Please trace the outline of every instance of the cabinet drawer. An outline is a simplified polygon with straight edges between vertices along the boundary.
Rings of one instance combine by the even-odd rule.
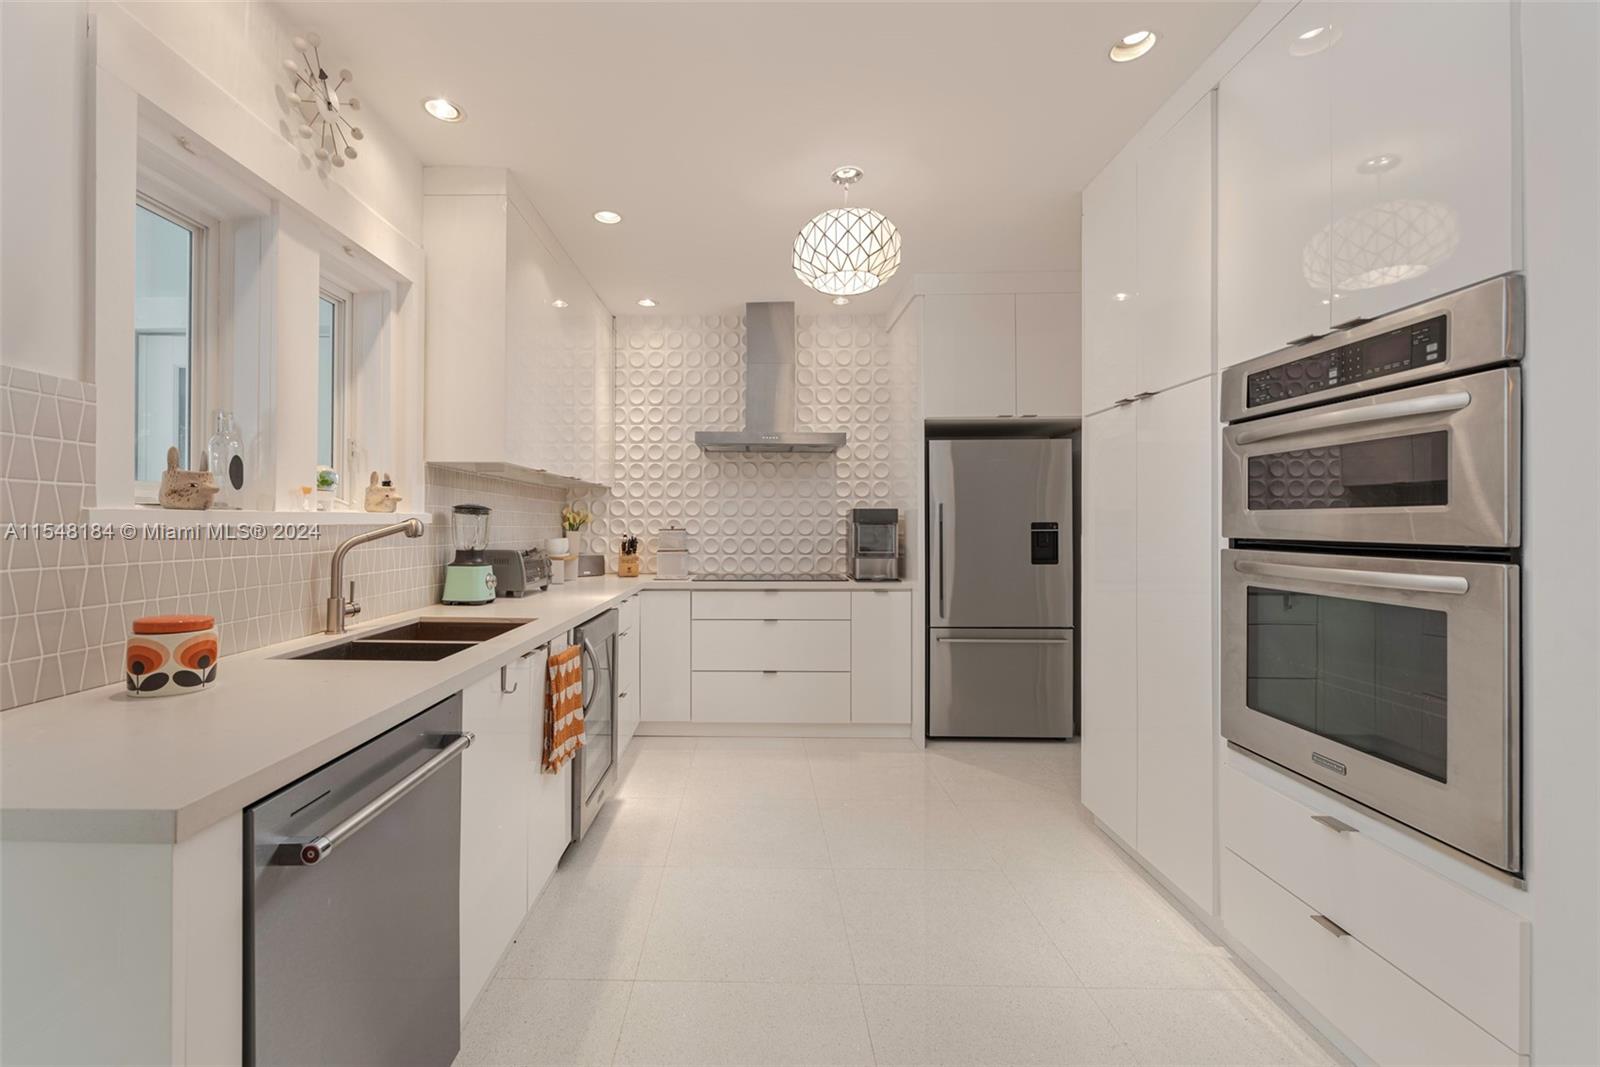
[[[1315,909],[1335,920],[1367,946],[1514,1050],[1527,1051],[1528,924],[1519,916],[1442,877],[1354,829],[1342,832],[1313,820],[1317,816],[1339,818],[1347,825],[1351,814],[1329,802],[1324,810],[1313,809],[1231,766],[1223,769],[1221,812],[1223,844]]]
[[[1353,936],[1341,936],[1316,922],[1318,911],[1227,849],[1222,854],[1222,908],[1224,923],[1235,938],[1378,1064],[1520,1064],[1520,1057]]]
[[[694,671],[728,671],[769,670],[792,671],[850,671],[851,624],[847,621],[803,620],[695,620],[692,624],[692,662]]]
[[[692,610],[694,619],[743,619],[848,620],[850,616],[850,595],[848,591],[802,592],[772,589],[694,592]]]
[[[848,672],[728,671],[696,671],[693,676],[692,720],[700,722],[775,723],[842,723],[850,721],[850,676]]]

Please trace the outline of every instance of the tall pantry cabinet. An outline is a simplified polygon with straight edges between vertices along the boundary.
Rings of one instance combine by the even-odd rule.
[[[1197,906],[1212,911],[1215,901],[1213,597],[1216,533],[1216,410],[1212,332],[1212,225],[1214,94],[1207,94],[1159,138],[1128,148],[1084,193],[1084,392],[1081,592],[1083,800],[1097,818]]]

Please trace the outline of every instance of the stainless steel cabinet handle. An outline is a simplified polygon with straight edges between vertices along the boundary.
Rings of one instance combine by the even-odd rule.
[[[945,568],[944,533],[944,503],[939,502],[937,512],[937,528],[939,553],[938,568],[938,617],[942,619],[945,615],[944,602]]]
[[[438,753],[332,829],[303,843],[298,850],[298,858],[301,865],[316,865],[411,791],[458,757],[472,744],[475,738],[471,732],[464,732],[453,737]]]
[[[508,689],[507,684],[508,665],[503,665],[500,669],[500,692],[505,695],[509,695],[513,694],[517,691],[519,683],[512,683]]]
[[[1323,914],[1313,914],[1309,917],[1321,926],[1335,937],[1341,938],[1350,936],[1350,932]]]
[[[1234,571],[1249,576],[1320,582],[1368,588],[1436,594],[1465,595],[1471,587],[1465,577],[1450,575],[1422,575],[1239,560],[1234,560]]]
[[[616,636],[619,637],[628,635],[632,631],[629,629],[623,629],[618,632]]]
[[[1329,429],[1432,415],[1460,410],[1469,406],[1472,399],[1470,392],[1451,392],[1376,404],[1339,411],[1332,411],[1274,419],[1269,423],[1249,424],[1232,432],[1231,441],[1240,445]]]
[[[1359,832],[1356,828],[1332,816],[1326,815],[1313,815],[1311,819],[1339,834],[1354,833]]]
[[[1353,328],[1373,320],[1369,317],[1361,316],[1357,316],[1334,326],[1332,330],[1336,332]]]
[[[940,635],[936,639],[939,643],[960,644],[1013,645],[1065,645],[1070,643],[1067,639],[1045,638],[968,638],[952,637]]]
[[[1321,333],[1313,332],[1308,334],[1286,342],[1286,347],[1292,347],[1301,345],[1316,341],[1328,335],[1327,333]]]
[[[582,641],[582,650],[580,657],[587,657],[592,665],[591,670],[583,675],[583,696],[582,711],[587,712],[593,699],[597,686],[590,683],[590,679],[598,673],[597,663],[598,659],[589,640],[586,636]]]

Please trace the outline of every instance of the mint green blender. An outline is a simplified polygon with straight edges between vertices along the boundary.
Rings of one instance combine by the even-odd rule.
[[[453,605],[475,605],[493,603],[496,581],[491,564],[485,552],[488,541],[490,507],[478,504],[454,505],[452,519],[455,556],[446,567],[442,603]]]

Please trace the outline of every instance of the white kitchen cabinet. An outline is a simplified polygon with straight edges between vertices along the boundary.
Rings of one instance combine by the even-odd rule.
[[[640,651],[640,717],[643,722],[688,722],[691,717],[691,593],[687,591],[648,590],[640,593],[641,634]]]
[[[911,720],[912,625],[910,592],[899,590],[872,590],[851,592],[850,722],[908,724]]]
[[[1201,908],[1212,910],[1215,844],[1213,797],[1216,728],[1212,671],[1214,619],[1212,576],[1217,551],[1214,528],[1213,437],[1217,417],[1210,376],[1137,402],[1136,460],[1137,624],[1138,851]]]
[[[1041,417],[1075,415],[1081,410],[1081,296],[1073,293],[1018,293],[1015,298],[1015,343],[1016,383],[1015,414],[1024,417]]]
[[[696,671],[693,676],[695,721],[714,723],[846,723],[851,721],[851,677],[850,672],[730,671]]]
[[[1329,116],[1332,87],[1329,74],[1345,6],[1303,1],[1220,81],[1217,109],[1217,324],[1219,367],[1225,367],[1276,350],[1296,338],[1328,331],[1330,320],[1329,256],[1324,236],[1330,221],[1331,199]],[[1360,75],[1376,85],[1388,82],[1390,72],[1373,70]],[[1432,50],[1411,40],[1419,60]]]
[[[925,418],[1011,416],[1016,410],[1017,367],[1016,362],[1016,300],[1012,294],[963,294],[955,295],[930,295],[924,298],[922,356]]]
[[[1082,801],[1100,820],[1132,848],[1138,846],[1138,696],[1140,680],[1137,646],[1138,553],[1137,404],[1111,408],[1085,417],[1082,431],[1081,664]]]
[[[476,737],[461,757],[460,936],[460,1009],[463,1019],[521,924],[528,902],[528,789],[537,764],[529,760],[534,749],[535,701],[542,690],[526,659],[520,659],[467,687],[462,693],[462,728]]]
[[[547,476],[603,485],[610,478],[614,351],[610,316],[579,273],[549,237],[535,210],[502,170],[445,167],[425,170],[423,224],[429,267],[425,322],[425,457],[430,463],[534,479]]]
[[[617,703],[618,761],[622,759],[635,732],[640,718],[641,620],[640,595],[636,594],[623,600],[619,606],[618,632],[616,639],[617,671]]]
[[[692,623],[693,671],[739,670],[820,671],[849,671],[851,663],[851,622],[844,620],[795,620],[775,618],[743,620],[696,620]]]
[[[1208,93],[1139,157],[1137,187],[1137,299],[1134,307],[1138,393],[1154,393],[1211,373],[1212,363],[1213,94]]]
[[[1082,410],[1087,413],[1102,410],[1138,391],[1136,344],[1138,269],[1137,160],[1133,152],[1123,152],[1083,191],[1082,281]]]
[[[1512,5],[1504,1],[1461,4],[1351,4],[1338,7],[1340,40],[1327,52],[1331,85],[1333,323],[1374,317],[1520,266],[1515,216],[1512,52],[1515,44]],[[1423,42],[1448,42],[1446,47],[1417,48]]]

